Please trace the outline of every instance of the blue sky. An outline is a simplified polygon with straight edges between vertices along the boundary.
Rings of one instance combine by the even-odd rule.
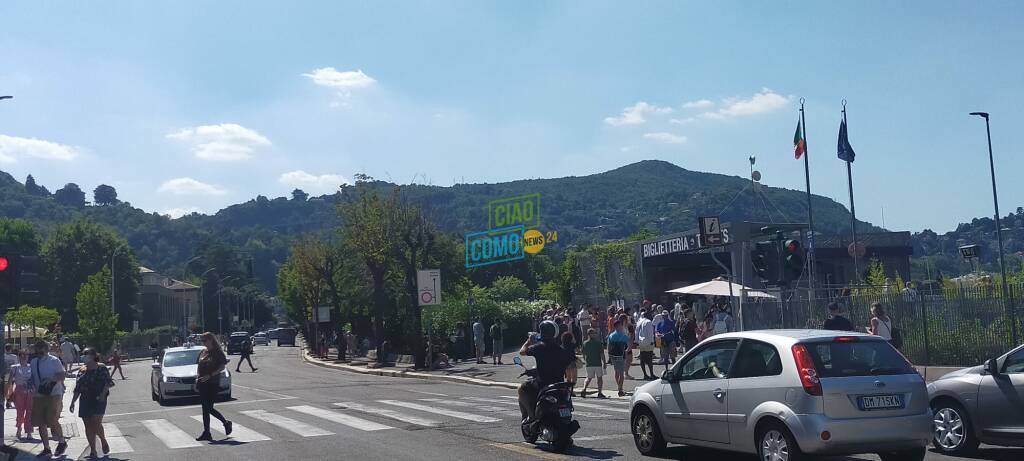
[[[803,189],[803,166],[793,159],[791,144],[800,97],[806,98],[813,192],[847,203],[845,165],[834,156],[841,100],[847,98],[859,217],[881,225],[882,208],[889,229],[950,231],[960,221],[992,214],[983,122],[966,114],[976,110],[990,111],[1003,212],[1024,204],[1024,191],[1014,174],[1024,168],[1014,135],[1024,121],[1023,3],[1015,2],[603,2],[353,2],[251,1],[204,2],[4,2],[0,9],[6,25],[0,40],[0,93],[17,97],[0,103],[0,168],[21,180],[29,173],[52,190],[74,181],[90,192],[100,182],[116,186],[122,199],[150,211],[177,213],[190,209],[209,213],[260,194],[281,197],[297,186],[316,194],[329,192],[358,172],[401,183],[491,182],[596,173],[644,159],[664,159],[688,169],[747,176],[749,154],[756,154],[766,185]],[[667,189],[672,184],[639,184]]]

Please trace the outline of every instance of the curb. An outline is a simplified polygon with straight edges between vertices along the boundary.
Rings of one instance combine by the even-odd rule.
[[[379,369],[371,369],[340,364],[333,364],[325,363],[309,357],[308,352],[303,347],[302,354],[302,359],[306,362],[313,365],[360,374],[373,375],[388,377],[413,378],[475,385],[489,387],[498,387],[510,389],[518,389],[519,383],[512,383],[486,380],[475,378],[456,376],[435,375],[428,373]]]

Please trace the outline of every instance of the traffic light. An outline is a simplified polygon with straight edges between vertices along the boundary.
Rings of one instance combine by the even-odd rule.
[[[804,269],[805,261],[805,255],[800,241],[793,239],[785,241],[783,248],[784,255],[783,270],[784,280],[787,282],[798,280],[801,276]]]
[[[751,255],[751,259],[756,275],[769,284],[776,284],[779,280],[779,276],[778,272],[779,264],[778,258],[779,256],[777,243],[772,241],[765,241],[761,242],[755,242],[754,250]]]
[[[33,303],[41,301],[35,298],[39,295],[40,289],[40,280],[41,266],[40,257],[33,255],[23,255],[18,258],[17,271],[16,270],[18,293],[20,297],[17,302],[19,304]]]
[[[16,271],[16,256],[9,254],[0,254],[0,309],[4,309],[13,305],[16,300],[16,295],[18,291]]]

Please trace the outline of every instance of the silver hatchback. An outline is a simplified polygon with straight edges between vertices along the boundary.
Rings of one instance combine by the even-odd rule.
[[[631,400],[631,428],[637,448],[645,455],[658,454],[669,442],[757,454],[762,461],[799,461],[810,455],[842,455],[877,452],[883,461],[922,461],[932,436],[932,416],[924,380],[897,350],[880,338],[864,334],[819,330],[767,330],[723,334],[707,339],[687,353],[659,379],[638,387]]]

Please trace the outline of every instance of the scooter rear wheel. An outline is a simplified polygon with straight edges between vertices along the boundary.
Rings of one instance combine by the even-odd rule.
[[[539,435],[538,433],[534,433],[529,427],[529,423],[521,423],[521,431],[525,441],[529,443],[536,443],[537,439]]]

